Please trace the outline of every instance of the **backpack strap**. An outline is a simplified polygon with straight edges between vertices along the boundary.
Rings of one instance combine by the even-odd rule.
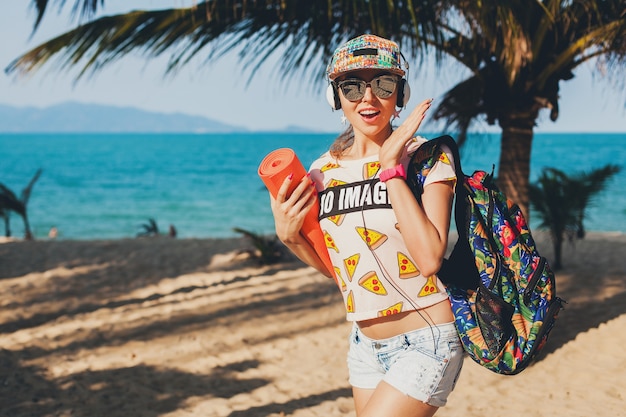
[[[465,220],[467,216],[468,205],[467,198],[468,191],[465,186],[465,180],[466,176],[463,172],[461,166],[461,160],[458,146],[455,140],[449,135],[443,135],[427,141],[420,146],[413,154],[409,163],[407,173],[407,182],[417,200],[421,202],[421,195],[422,195],[427,174],[437,161],[442,152],[442,145],[446,145],[452,153],[455,171],[457,179],[454,191],[455,195],[454,217],[456,228],[459,234],[459,240],[466,240],[467,236],[465,224]]]
[[[457,180],[455,190],[455,194],[462,185],[462,180],[464,175],[462,171],[459,150],[456,142],[450,135],[445,135],[427,141],[420,146],[413,154],[409,163],[407,174],[407,182],[412,190],[415,197],[420,200],[427,174],[437,161],[441,153],[443,153],[441,146],[446,145],[450,150],[453,156],[455,172],[457,176]]]
[[[446,145],[452,153],[457,180],[455,187],[454,219],[458,235],[458,239],[448,259],[444,259],[441,270],[437,274],[444,284],[462,288],[476,288],[479,279],[479,275],[474,262],[474,256],[468,243],[467,226],[468,213],[471,208],[468,202],[469,196],[469,191],[465,186],[466,175],[462,172],[460,153],[456,142],[450,135],[444,135],[430,140],[422,144],[412,155],[407,171],[407,182],[417,200],[421,201],[425,180],[428,173],[437,161],[442,151],[441,146]]]

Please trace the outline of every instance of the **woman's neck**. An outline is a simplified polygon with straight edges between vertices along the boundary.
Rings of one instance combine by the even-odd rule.
[[[382,145],[392,132],[391,125],[388,129],[375,136],[369,136],[355,132],[354,142],[343,154],[342,159],[360,159],[378,154]]]
[[[355,140],[351,146],[343,153],[342,158],[348,160],[356,160],[365,158],[373,155],[377,155],[380,149],[380,145],[373,142],[363,142]]]

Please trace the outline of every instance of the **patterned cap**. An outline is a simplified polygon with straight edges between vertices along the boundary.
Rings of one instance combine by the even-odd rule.
[[[398,45],[394,42],[374,35],[366,34],[353,39],[341,46],[335,51],[327,68],[326,72],[329,79],[333,80],[342,74],[351,71],[363,69],[377,69],[386,70],[404,77],[405,73],[402,67],[402,57]]]

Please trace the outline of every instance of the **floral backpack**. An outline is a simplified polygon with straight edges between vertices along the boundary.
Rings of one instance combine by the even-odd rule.
[[[470,177],[462,173],[457,143],[449,136],[442,136],[423,143],[412,156],[407,181],[417,199],[421,197],[425,176],[442,155],[441,145],[446,145],[453,155],[457,178],[454,214],[459,240],[437,276],[446,284],[455,319],[455,324],[465,350],[475,362],[496,373],[508,375],[517,374],[526,368],[543,347],[564,301],[556,296],[555,278],[545,258],[539,255],[529,228],[518,206],[510,201],[496,186],[492,174],[476,170]]]

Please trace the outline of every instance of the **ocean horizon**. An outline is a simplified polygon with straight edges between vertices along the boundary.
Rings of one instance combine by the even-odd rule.
[[[43,171],[33,188],[28,205],[28,215],[35,239],[46,239],[51,228],[58,228],[58,239],[74,239],[78,240],[135,238],[150,218],[156,221],[162,234],[167,234],[170,225],[174,225],[180,238],[217,238],[238,236],[235,227],[261,234],[273,234],[273,224],[268,195],[257,173],[258,164],[272,149],[292,147],[306,167],[329,147],[336,135],[331,133],[257,133],[196,134],[120,133],[109,134],[49,133],[26,134],[0,133],[0,182],[19,194],[40,167]],[[553,167],[570,174],[596,169],[610,163],[622,166],[621,172],[609,180],[608,185],[591,203],[586,213],[585,228],[589,231],[626,233],[626,133],[535,133],[531,161],[531,182],[537,178],[544,167]],[[498,169],[500,134],[471,134],[467,144],[461,150],[463,171]],[[21,218],[13,213],[10,222],[13,237],[23,237],[24,230]],[[531,215],[531,227],[537,230],[537,219]],[[438,134],[420,134],[430,139]],[[0,227],[0,235],[4,236],[4,227]]]

